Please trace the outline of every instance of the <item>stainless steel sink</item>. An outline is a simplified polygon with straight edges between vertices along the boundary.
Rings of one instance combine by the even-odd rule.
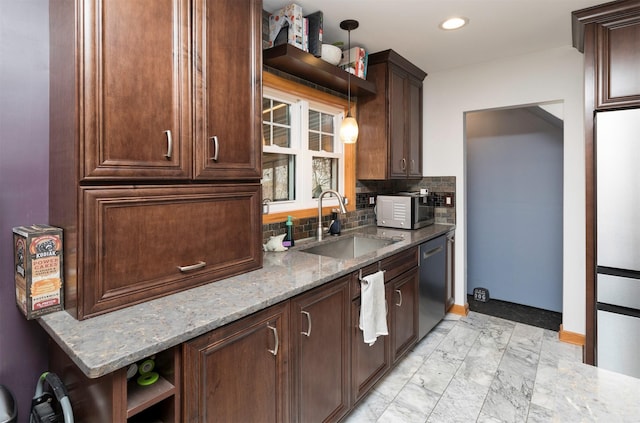
[[[395,240],[389,239],[373,238],[357,236],[349,236],[347,237],[342,237],[336,240],[327,239],[320,244],[307,248],[300,249],[300,251],[313,254],[342,259],[354,258],[372,252],[396,242]]]

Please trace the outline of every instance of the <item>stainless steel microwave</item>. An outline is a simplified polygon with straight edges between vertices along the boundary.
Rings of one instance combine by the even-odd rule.
[[[401,193],[390,195],[378,195],[376,203],[376,216],[377,226],[394,228],[409,229],[418,229],[433,224],[435,219],[434,212],[434,206],[429,202],[428,195],[417,192],[401,192]]]

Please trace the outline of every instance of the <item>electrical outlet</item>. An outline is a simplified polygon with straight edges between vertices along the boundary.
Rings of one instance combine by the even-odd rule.
[[[450,206],[452,205],[452,196],[448,195],[445,198],[445,205]]]
[[[374,205],[375,203],[375,197],[371,196],[370,198],[369,196],[369,205]]]

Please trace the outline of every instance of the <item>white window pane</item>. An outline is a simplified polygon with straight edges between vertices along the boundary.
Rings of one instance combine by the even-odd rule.
[[[337,178],[338,163],[337,159],[318,157],[313,157],[312,162],[312,194],[313,198],[317,198],[325,189],[332,189],[336,190],[338,186],[338,176]]]
[[[332,152],[334,151],[334,137],[333,135],[323,134],[322,137],[322,149],[323,151]]]
[[[290,114],[291,113],[289,104],[273,100],[272,112],[273,116],[272,122],[284,125],[291,125]]]
[[[293,181],[295,177],[295,157],[291,155],[270,153],[263,153],[263,168],[262,183],[263,199],[269,199],[273,202],[282,201],[290,201],[295,199],[295,187]]]
[[[290,138],[291,140],[291,128],[275,126],[272,127],[273,133],[272,145],[276,145],[282,147],[290,147],[291,145]]]
[[[283,102],[263,97],[263,145],[277,145],[283,147],[290,147],[291,139],[291,105]]]
[[[334,117],[331,115],[323,113],[322,116],[322,124],[321,131],[325,133],[333,133],[334,129],[333,128]]]
[[[313,110],[309,110],[309,120],[308,124],[309,130],[318,131],[320,130],[320,112]]]
[[[316,151],[320,151],[320,134],[313,132],[309,132],[309,150]]]

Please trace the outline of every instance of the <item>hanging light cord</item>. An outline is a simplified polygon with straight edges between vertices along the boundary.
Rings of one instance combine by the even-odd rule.
[[[351,51],[350,34],[351,30],[349,30],[348,33],[348,62],[347,66],[348,78],[348,110],[347,117],[351,116],[350,95],[350,83],[351,75],[350,68],[351,64],[350,59],[350,49]]]

